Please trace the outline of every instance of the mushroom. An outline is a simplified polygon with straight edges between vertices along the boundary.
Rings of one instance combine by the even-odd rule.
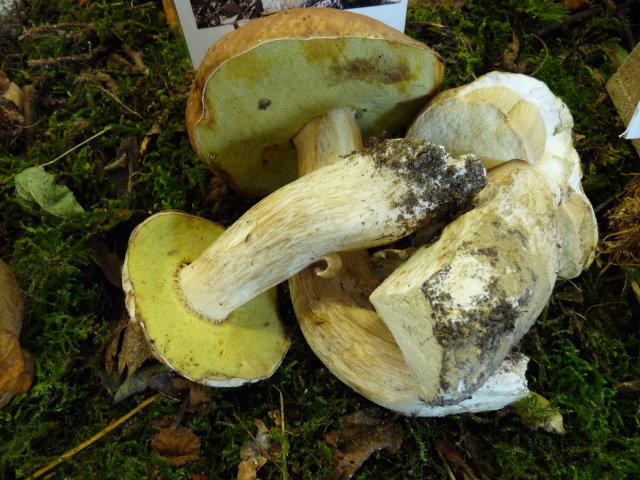
[[[380,282],[373,270],[366,250],[334,253],[332,262],[341,264],[341,269],[330,276],[320,275],[312,265],[289,280],[289,287],[294,308],[303,333],[312,350],[339,379],[367,398],[384,407],[410,415],[433,416],[497,409],[522,398],[528,394],[524,375],[528,359],[520,354],[504,361],[501,366],[472,397],[453,405],[438,405],[426,402],[392,334],[375,312],[368,298]],[[298,148],[301,173],[308,175],[325,165],[336,162],[340,152],[318,132],[330,131],[332,123],[328,117],[321,117],[307,125],[296,138],[297,145],[304,139],[304,148]],[[358,138],[354,135],[353,144],[344,143],[341,147],[345,152],[358,147]],[[341,125],[337,130],[348,131],[348,126]]]
[[[182,267],[190,262],[221,235],[224,229],[213,222],[181,212],[171,211],[154,214],[135,228],[131,235],[123,267],[123,285],[126,295],[126,305],[131,320],[139,322],[155,356],[181,375],[202,384],[220,387],[232,387],[269,377],[279,366],[289,346],[289,338],[279,318],[274,290],[267,291],[233,312],[226,322],[218,324],[211,322],[185,307],[178,285],[177,275]]]
[[[542,82],[523,75],[491,73],[466,86],[436,97],[408,131],[408,136],[428,139],[457,153],[472,152],[484,158],[487,166],[498,166],[489,170],[489,185],[474,199],[474,208],[446,227],[436,243],[421,248],[404,264],[390,275],[371,295],[370,300],[394,336],[427,401],[455,403],[468,397],[494,372],[535,320],[547,303],[558,276],[569,277],[579,274],[592,260],[597,240],[597,226],[593,210],[580,186],[580,163],[571,141],[572,118],[567,108]],[[493,112],[482,125],[482,130],[494,134],[496,144],[502,138],[521,144],[502,157],[488,136],[457,136],[445,133],[448,125],[456,129],[481,121],[476,112]],[[446,144],[453,137],[454,147]],[[468,103],[470,114],[462,107]],[[527,112],[528,123],[521,112]]]
[[[394,133],[412,120],[426,101],[439,87],[443,73],[443,61],[433,50],[421,43],[380,22],[365,16],[335,9],[314,8],[288,10],[254,20],[226,35],[211,47],[199,68],[187,104],[187,129],[194,149],[207,165],[224,178],[237,191],[250,197],[262,197],[297,178],[297,154],[291,139],[311,120],[336,108],[345,108],[356,115],[358,126],[365,140]]]
[[[594,212],[580,185],[580,164],[571,139],[572,120],[566,106],[541,82],[522,76],[490,74],[469,85],[436,96],[408,132],[442,145],[456,154],[477,153],[489,168],[489,185],[475,197],[473,209],[452,222],[433,245],[405,250],[382,250],[370,257],[366,251],[341,253],[342,271],[331,279],[320,278],[309,268],[290,280],[291,296],[302,330],[311,347],[333,373],[365,397],[381,405],[406,414],[432,416],[500,408],[527,395],[525,374],[527,358],[512,351],[513,344],[523,335],[546,304],[557,277],[573,278],[591,263],[598,238]],[[460,99],[455,95],[477,91],[468,98]],[[450,98],[451,109],[440,107]],[[497,138],[508,144],[496,148]]]
[[[182,254],[180,242],[149,248],[158,238],[179,239],[203,238],[199,222],[176,212],[164,212],[145,221],[132,234],[123,275],[131,318],[141,323],[158,357],[187,377],[206,384],[235,385],[241,382],[239,373],[220,373],[216,358],[191,360],[193,324],[203,329],[198,341],[204,355],[223,345],[217,326],[227,326],[235,341],[251,352],[256,348],[232,322],[238,311],[249,307],[254,298],[309,265],[324,259],[329,262],[325,274],[331,276],[333,251],[374,246],[400,238],[426,222],[465,202],[486,180],[482,164],[471,156],[455,159],[418,139],[398,139],[381,142],[289,184],[297,174],[297,153],[292,139],[312,118],[325,116],[354,125],[353,131],[336,128],[326,142],[338,146],[350,143],[353,135],[363,133],[366,138],[397,130],[412,118],[428,96],[438,88],[442,75],[442,61],[431,49],[368,17],[330,9],[289,10],[253,21],[222,38],[209,51],[198,72],[187,105],[187,126],[192,144],[202,159],[242,194],[260,196],[282,187],[254,206],[223,234],[206,236],[210,245]],[[277,334],[270,345],[281,358],[286,350],[282,336]],[[251,378],[267,377],[272,367]],[[426,199],[433,195],[441,200],[439,204]],[[430,173],[419,169],[431,164]],[[269,363],[274,369],[280,360]],[[298,140],[298,149],[306,142]]]

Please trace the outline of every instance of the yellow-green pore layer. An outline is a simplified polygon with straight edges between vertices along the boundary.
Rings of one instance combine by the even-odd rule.
[[[249,196],[263,196],[298,177],[297,156],[291,139],[313,118],[326,113],[333,108],[353,108],[365,141],[373,136],[391,135],[408,124],[439,86],[443,72],[442,60],[433,50],[380,23],[356,14],[328,9],[303,9],[309,12],[289,11],[287,20],[298,18],[298,22],[292,24],[293,33],[285,31],[277,38],[255,40],[253,44],[245,37],[252,34],[249,25],[233,32],[239,37],[246,31],[241,52],[228,53],[227,41],[220,46],[225,52],[219,53],[215,44],[207,53],[216,60],[205,60],[202,67],[207,73],[199,72],[190,97],[187,112],[187,123],[193,145],[209,167],[220,174],[238,191]],[[296,34],[296,26],[317,17],[343,23],[344,36],[337,36],[338,27],[325,31],[324,24],[319,21],[317,38],[307,30]],[[274,22],[288,15],[281,13],[254,22]],[[350,33],[349,24],[367,23],[354,28],[355,34]],[[286,29],[288,24],[280,21],[277,28]]]
[[[127,267],[130,283],[134,292],[136,320],[141,324],[155,353],[176,372],[199,383],[214,386],[234,386],[268,377],[278,368],[289,346],[289,339],[278,316],[275,289],[265,292],[236,310],[222,323],[214,323],[202,318],[186,306],[179,291],[177,274],[180,268],[196,259],[224,231],[223,227],[204,219],[179,212],[161,212],[147,219],[132,233],[127,253]]]

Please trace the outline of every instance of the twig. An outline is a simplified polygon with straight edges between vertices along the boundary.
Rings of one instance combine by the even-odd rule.
[[[90,60],[92,56],[92,53],[86,53],[84,54],[75,55],[67,56],[63,56],[54,58],[50,58],[30,60],[27,61],[28,66],[37,67],[44,67],[56,65],[63,63],[81,62]]]
[[[541,63],[540,63],[530,75],[530,76],[534,77],[542,68],[546,62],[549,57],[549,52],[548,48],[546,44],[542,38],[535,34],[532,34],[533,37],[539,40],[542,44],[545,51],[545,56]]]
[[[553,24],[536,32],[536,35],[540,37],[545,37],[564,29],[568,28],[574,25],[579,24],[590,18],[599,14],[603,11],[603,7],[595,7],[584,11],[573,14],[561,21]]]
[[[107,126],[101,131],[89,138],[78,144],[65,152],[54,159],[40,166],[42,167],[49,166],[67,155],[96,138],[102,135],[108,131],[113,127]]]
[[[106,89],[100,86],[94,86],[99,89],[108,95],[114,100],[121,106],[129,112],[137,116],[142,119],[144,118],[143,116],[123,103],[119,98],[112,93],[110,92]]]
[[[41,27],[37,27],[26,30],[18,37],[19,41],[36,36],[53,35],[70,35],[88,32],[89,31],[95,31],[96,27],[92,25],[83,23],[59,23]],[[79,29],[71,32],[64,31],[67,29],[74,29],[77,28]]]
[[[116,420],[112,422],[100,432],[70,450],[66,452],[44,467],[40,469],[26,479],[27,480],[32,480],[40,477],[64,461],[92,444],[126,421],[141,410],[162,396],[161,392],[156,394],[148,398],[128,413]]]

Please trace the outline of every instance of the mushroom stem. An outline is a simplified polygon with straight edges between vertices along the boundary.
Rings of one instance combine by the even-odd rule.
[[[332,252],[374,247],[392,242],[460,206],[487,182],[482,162],[472,155],[453,159],[441,148],[418,139],[394,139],[381,142],[312,172],[276,191],[250,209],[195,261],[180,271],[179,280],[184,299],[191,308],[207,319],[218,322],[223,320],[236,308],[257,295],[283,281]],[[311,138],[325,138],[309,148],[309,153],[321,157],[331,150],[317,145],[331,145],[331,132],[339,129],[329,117],[327,129],[320,123],[312,127],[318,131],[310,134]],[[354,136],[350,133],[342,140],[349,142]],[[344,117],[345,112],[334,114],[339,118]]]
[[[316,117],[306,124],[304,128],[295,136],[293,140],[298,156],[298,166],[299,178],[324,166],[333,164],[341,157],[350,152],[361,150],[363,146],[362,136],[354,116],[354,112],[348,108],[331,109],[327,114]]]

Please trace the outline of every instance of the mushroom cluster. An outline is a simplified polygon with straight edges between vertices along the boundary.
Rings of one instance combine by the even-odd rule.
[[[214,223],[179,212],[162,212],[147,219],[132,233],[123,272],[129,314],[141,325],[157,357],[188,378],[207,385],[232,386],[269,377],[279,365],[288,348],[288,336],[278,317],[273,287],[288,279],[293,305],[303,333],[316,354],[338,378],[374,402],[405,414],[434,415],[499,408],[526,395],[526,357],[511,351],[545,306],[556,278],[576,276],[591,259],[597,233],[592,209],[580,187],[580,163],[571,143],[571,117],[566,107],[539,82],[526,77],[492,73],[465,87],[436,95],[413,123],[406,137],[379,141],[374,139],[404,129],[439,88],[443,73],[442,60],[432,49],[366,16],[322,8],[284,11],[253,21],[224,37],[210,49],[199,69],[187,105],[189,139],[200,157],[241,194],[264,198],[225,231]],[[368,248],[386,246],[410,234],[451,221],[434,243],[403,251],[383,249],[370,256]]]

